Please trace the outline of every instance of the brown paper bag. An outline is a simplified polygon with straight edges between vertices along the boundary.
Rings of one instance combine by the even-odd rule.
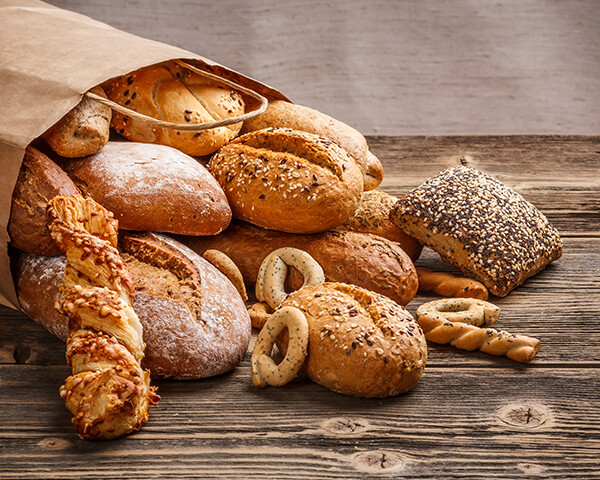
[[[259,93],[270,99],[287,99],[284,95],[274,89],[191,52],[120,31],[88,17],[58,8],[36,0],[0,0],[0,198],[0,304],[19,308],[11,275],[7,246],[9,239],[7,231],[12,195],[26,146],[61,118],[80,101],[86,91],[110,78],[128,73],[142,67],[172,59],[184,59],[203,69],[238,83]]]

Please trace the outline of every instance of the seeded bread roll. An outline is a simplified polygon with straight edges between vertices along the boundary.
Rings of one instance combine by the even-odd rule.
[[[330,140],[309,133],[286,129],[266,129],[249,133],[237,138],[219,150],[210,160],[208,168],[225,191],[235,217],[265,228],[294,233],[313,233],[327,230],[343,223],[357,208],[363,189],[363,180],[359,166],[346,151]]]
[[[69,196],[80,192],[65,172],[45,155],[29,145],[26,150],[11,201],[11,211],[8,228],[12,246],[22,250],[43,255],[58,255],[60,252],[51,238],[46,223],[46,209],[48,201],[58,195]]]
[[[472,168],[462,166],[446,169],[399,199],[390,215],[392,222],[409,234],[439,253],[442,258],[460,269],[466,276],[480,281],[495,295],[502,297],[557,258],[562,255],[562,242],[557,231],[542,213],[520,195],[493,178]]]
[[[111,116],[113,111],[108,107],[94,100],[84,96],[80,103],[45,133],[42,136],[55,153],[62,156],[70,158],[87,156],[99,152],[109,140]],[[94,87],[90,91],[98,95],[106,97],[104,90],[100,87]]]
[[[422,330],[406,310],[388,298],[355,286],[338,283],[325,283],[305,287],[289,295],[280,307],[296,307],[305,314],[309,329],[308,354],[303,368],[312,380],[336,392],[359,397],[380,398],[402,394],[414,388],[421,378],[427,359],[426,340]]]
[[[371,159],[371,167],[368,168],[369,160],[367,142],[362,134],[348,125],[312,108],[279,100],[270,101],[266,111],[260,115],[245,121],[242,130],[242,134],[271,127],[282,128],[288,128],[318,135],[336,142],[350,154],[360,166],[364,176],[365,189],[375,188],[380,184],[383,177],[383,169],[376,166],[375,160]]]
[[[174,62],[166,62],[145,68],[109,81],[104,84],[107,95],[111,100],[138,112],[162,120],[179,123],[201,124],[229,118],[243,114],[245,110],[245,103],[240,93],[227,87],[213,83],[209,80],[183,68]],[[241,123],[196,132],[157,128],[142,120],[131,118],[115,112],[112,119],[112,127],[127,138],[135,142],[154,143],[172,146],[189,155],[196,156],[209,155],[236,136],[241,128]]]
[[[389,215],[398,198],[384,192],[376,190],[372,190],[363,193],[360,204],[352,216],[347,219],[345,223],[336,229],[338,231],[350,230],[355,232],[368,233],[380,236],[399,243],[409,256],[414,263],[417,260],[422,250],[422,244],[417,240],[407,235],[390,220]]]
[[[222,234],[212,237],[182,237],[181,241],[200,254],[209,249],[220,250],[230,257],[239,268],[249,289],[253,290],[261,263],[272,251],[286,247],[292,247],[305,251],[315,259],[324,270],[326,281],[354,284],[387,296],[401,305],[406,305],[417,292],[418,282],[415,268],[411,260],[399,244],[374,235],[348,231],[344,232],[327,232],[310,235],[296,235],[262,229],[243,222],[233,222]],[[294,269],[290,267],[289,287],[296,289],[302,285],[302,276]]]
[[[213,235],[223,230],[231,220],[231,211],[223,191],[216,181],[198,161],[171,147],[129,142],[109,142],[101,152],[85,158],[64,160],[61,165],[83,192],[114,213],[119,222],[119,227],[128,230],[153,231],[192,235]]]
[[[120,241],[120,253],[133,277],[135,292],[134,309],[142,324],[146,346],[143,366],[150,369],[153,377],[189,379],[218,375],[235,367],[246,352],[251,334],[250,320],[244,302],[229,280],[208,262],[175,240],[161,234],[125,234]],[[21,253],[13,263],[13,273],[21,309],[29,316],[64,341],[69,333],[68,320],[54,309],[65,266],[65,258],[61,256],[50,257]]]

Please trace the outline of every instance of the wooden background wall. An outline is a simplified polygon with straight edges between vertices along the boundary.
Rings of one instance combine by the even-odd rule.
[[[192,50],[280,89],[296,102],[317,108],[356,126],[365,134],[427,134],[600,133],[600,2],[596,0],[401,0],[347,0],[343,1],[293,0],[196,0],[49,0],[52,4],[91,16],[129,32]]]

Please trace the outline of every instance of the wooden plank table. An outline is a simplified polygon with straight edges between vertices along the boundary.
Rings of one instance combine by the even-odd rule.
[[[547,215],[564,237],[564,256],[504,299],[492,299],[504,309],[498,327],[540,338],[543,346],[535,360],[527,366],[477,352],[469,353],[429,344],[429,360],[422,381],[409,394],[382,400],[355,399],[330,392],[303,376],[282,388],[255,389],[250,381],[249,353],[235,371],[218,377],[195,381],[157,381],[162,399],[141,431],[120,440],[104,442],[84,441],[77,437],[57,389],[70,372],[64,361],[64,345],[22,314],[3,308],[0,315],[0,478],[218,478],[325,479],[348,478],[564,478],[581,479],[600,478],[600,197],[600,137],[537,136],[477,137],[370,137],[371,149],[383,160],[387,173],[382,189],[398,195],[446,167],[465,163],[492,174],[524,195]],[[426,250],[417,265],[453,272],[433,252]],[[407,307],[412,312],[429,297],[419,295]]]

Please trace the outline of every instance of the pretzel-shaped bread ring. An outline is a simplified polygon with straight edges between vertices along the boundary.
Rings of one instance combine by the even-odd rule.
[[[420,306],[417,311],[417,315],[431,314],[441,316],[446,320],[452,322],[462,322],[476,326],[489,325],[497,321],[500,314],[500,307],[488,302],[482,300],[471,298],[451,298],[449,299],[440,299],[426,303]]]
[[[299,270],[303,276],[304,280],[302,287],[322,283],[326,280],[322,267],[307,252],[291,247],[285,247],[272,251],[263,261],[260,267],[256,284],[256,297],[261,302],[265,302],[275,310],[283,302],[288,295],[285,291],[284,285],[289,265]]]
[[[204,252],[202,256],[228,278],[238,291],[244,302],[247,302],[248,298],[242,274],[237,266],[229,256],[219,250],[209,249]]]
[[[428,303],[419,307],[416,314],[418,323],[424,331],[427,340],[440,344],[450,344],[459,349],[470,351],[478,350],[495,355],[505,355],[515,361],[525,363],[530,362],[539,351],[540,343],[538,339],[526,336],[512,334],[508,332],[493,328],[484,328],[462,321],[452,322],[445,316],[452,311],[439,311],[437,306],[432,308]],[[452,299],[447,301],[458,301],[462,299]]]
[[[267,385],[282,386],[294,379],[303,364],[307,354],[308,340],[308,324],[305,316],[302,311],[294,307],[284,307],[271,315],[260,332],[251,357],[251,372],[253,384],[258,387],[263,387]],[[287,327],[289,339],[287,350],[284,359],[277,365],[270,356],[271,351],[276,339]]]

